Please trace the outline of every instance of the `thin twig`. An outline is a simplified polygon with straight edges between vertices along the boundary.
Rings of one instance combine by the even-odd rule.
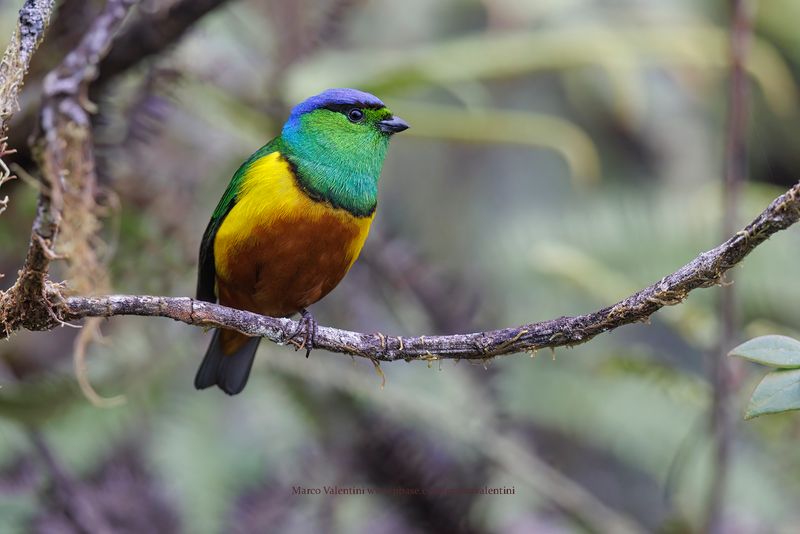
[[[156,10],[138,10],[136,20],[131,20],[114,40],[112,47],[98,66],[99,76],[90,86],[90,97],[99,100],[102,89],[122,74],[134,68],[178,42],[201,18],[216,8],[225,4],[229,0],[178,0],[167,2],[157,2],[166,6]],[[45,43],[44,54],[60,54],[66,42],[73,42],[69,39],[64,39],[57,30],[73,35],[76,28],[81,34],[87,32],[87,26],[80,19],[94,12],[93,3],[82,0],[68,0],[60,3],[58,12],[53,22],[60,28],[53,28],[53,42]],[[29,113],[16,124],[12,132],[12,143],[21,150],[15,161],[26,166],[33,163],[33,153],[22,144],[35,132],[35,113]],[[92,6],[89,10],[85,8],[84,4]]]
[[[394,238],[390,240],[378,232],[372,231],[370,235],[370,247],[363,251],[358,262],[364,264],[403,293],[411,295],[430,320],[431,325],[439,332],[465,331],[469,329],[479,302],[478,293],[460,276],[448,276],[427,264],[414,248],[400,239]]]
[[[6,155],[11,154],[15,151],[7,148],[6,137],[0,137],[0,188],[6,182],[16,178],[2,159]],[[0,197],[0,215],[7,209],[9,199],[7,195]]]
[[[722,230],[723,235],[729,235],[736,227],[741,188],[747,173],[748,80],[745,69],[751,34],[752,19],[751,6],[748,0],[731,0],[732,20],[730,42],[730,59],[731,63],[724,168],[724,212]],[[719,305],[720,325],[718,346],[711,359],[710,379],[713,391],[710,419],[714,445],[714,471],[708,496],[706,524],[706,531],[712,533],[720,532],[730,460],[730,450],[734,421],[730,408],[730,397],[733,384],[733,367],[736,363],[726,356],[736,341],[738,320],[734,285],[729,284],[720,291]]]
[[[586,342],[597,335],[631,323],[642,322],[662,307],[680,303],[693,289],[718,285],[723,274],[744,259],[749,253],[775,233],[785,229],[800,220],[800,182],[771,203],[752,223],[719,246],[701,254],[683,267],[654,284],[609,307],[584,315],[562,318],[492,331],[442,336],[398,337],[354,332],[319,326],[315,341],[315,348],[382,361],[411,360],[429,360],[433,354],[437,359],[483,359],[547,347],[570,346]],[[267,317],[185,297],[111,295],[96,297],[67,297],[57,311],[61,320],[75,320],[87,317],[108,317],[118,315],[160,316],[203,327],[225,327],[253,336],[261,336],[277,343],[286,343],[298,326],[297,322],[289,319]],[[39,323],[7,322],[6,332],[22,327],[36,330],[53,329],[58,323],[52,320]]]
[[[96,86],[102,86],[120,74],[134,67],[151,56],[161,52],[179,40],[194,24],[208,13],[224,4],[229,0],[179,0],[171,3],[168,7],[154,12],[144,12],[119,35],[108,54],[100,63],[100,74]]]
[[[73,479],[66,471],[56,458],[40,432],[33,429],[30,433],[31,441],[48,472],[55,495],[55,500],[63,509],[64,515],[72,524],[78,532],[86,534],[110,534],[112,530],[103,515],[97,510],[79,482]]]

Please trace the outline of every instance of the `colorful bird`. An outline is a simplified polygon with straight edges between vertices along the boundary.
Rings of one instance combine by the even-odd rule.
[[[287,317],[299,312],[302,318],[294,338],[302,334],[303,340],[299,347],[312,348],[316,324],[306,308],[324,297],[341,281],[358,256],[365,241],[376,210],[379,178],[391,136],[408,128],[407,123],[395,116],[376,96],[353,89],[330,89],[303,102],[293,109],[280,135],[255,152],[236,172],[216,208],[204,234],[200,248],[197,299],[275,317]],[[231,330],[217,329],[195,378],[195,387],[201,389],[216,385],[230,395],[240,393],[246,384],[260,338],[252,338]]]

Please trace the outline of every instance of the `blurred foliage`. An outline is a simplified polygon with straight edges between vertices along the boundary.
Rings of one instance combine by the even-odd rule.
[[[473,296],[478,304],[445,324],[467,331],[590,312],[661,278],[721,241],[721,169],[726,87],[726,3],[571,0],[529,1],[494,0],[307,2],[241,0],[224,5],[205,18],[178,44],[114,81],[97,99],[96,143],[103,185],[120,199],[101,236],[115,251],[109,268],[114,292],[190,295],[194,292],[197,247],[209,215],[237,165],[277,132],[292,104],[326,87],[348,85],[375,92],[413,127],[394,140],[382,176],[379,215],[363,256],[339,288],[313,308],[319,323],[368,332],[416,334],[438,331],[449,303],[414,291],[424,274],[426,284]],[[627,326],[572,349],[502,358],[482,364],[384,364],[385,388],[370,363],[314,352],[308,360],[286,348],[262,344],[248,388],[236,398],[192,388],[192,377],[210,337],[181,323],[126,317],[103,323],[104,340],[88,349],[89,378],[102,395],[125,394],[127,403],[112,409],[95,408],[79,393],[70,361],[75,332],[19,333],[0,349],[0,532],[43,531],[65,513],[53,499],[50,474],[30,443],[30,429],[38,429],[64,469],[93,496],[119,531],[135,531],[133,516],[153,517],[150,531],[525,532],[608,531],[610,525],[667,531],[699,530],[712,471],[708,416],[712,390],[703,370],[718,341],[717,289],[693,292],[683,304],[655,314],[650,325]],[[752,82],[751,177],[739,209],[742,225],[800,175],[799,51],[796,1],[760,2],[748,71]],[[724,519],[739,532],[793,532],[800,521],[800,458],[798,417],[776,415],[736,426]],[[800,289],[795,278],[800,235],[793,229],[760,246],[734,275],[743,339],[766,334],[800,335]],[[12,200],[0,219],[0,283],[9,284],[24,255],[36,196],[19,180],[2,187]],[[515,495],[428,497],[294,495],[291,487],[332,485],[380,488],[515,486]],[[734,411],[741,414],[763,370],[743,361],[736,373]],[[373,258],[402,249],[413,258],[404,277],[390,276]],[[9,27],[18,5],[0,1],[0,30]],[[37,110],[36,83],[29,81],[22,106]],[[150,0],[139,9],[159,10],[170,1]],[[112,499],[131,504],[119,512]]]

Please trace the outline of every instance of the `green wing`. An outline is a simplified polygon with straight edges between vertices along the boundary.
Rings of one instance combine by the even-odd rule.
[[[217,232],[228,213],[236,204],[239,191],[247,170],[253,162],[265,156],[278,150],[280,146],[280,138],[275,138],[257,151],[236,171],[222,197],[214,211],[202,239],[199,254],[199,263],[196,298],[203,301],[216,302],[216,274],[214,252],[214,243]]]

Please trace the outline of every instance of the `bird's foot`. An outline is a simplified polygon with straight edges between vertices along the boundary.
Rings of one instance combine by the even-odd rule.
[[[300,311],[301,317],[296,331],[286,341],[295,345],[296,351],[305,348],[306,350],[306,357],[308,358],[313,347],[317,329],[317,323],[310,312],[305,308]],[[302,343],[295,339],[302,335]]]

